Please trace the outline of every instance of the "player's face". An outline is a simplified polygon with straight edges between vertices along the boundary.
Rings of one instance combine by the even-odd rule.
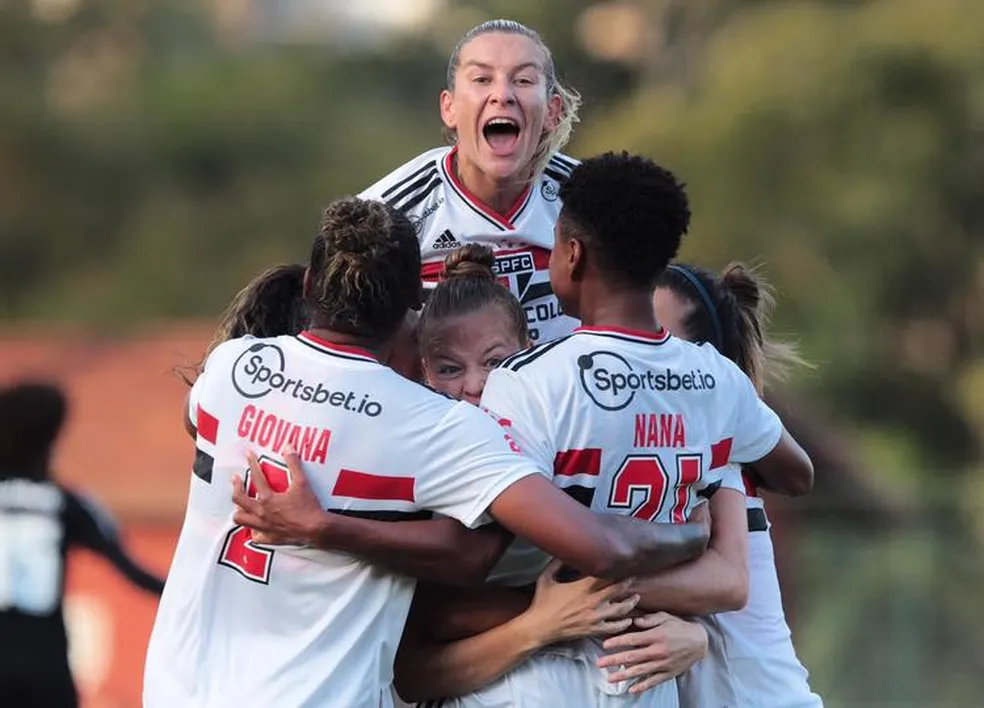
[[[543,65],[545,58],[541,49],[530,38],[510,33],[486,33],[471,40],[461,50],[453,91],[442,91],[440,104],[443,123],[457,134],[459,164],[467,163],[492,179],[527,178],[526,174],[541,137],[557,125],[563,107],[559,96],[548,97]]]
[[[656,287],[654,295],[655,316],[659,324],[673,335],[682,339],[688,339],[688,334],[683,325],[685,319],[689,316],[695,305],[679,296],[670,288],[662,287]]]
[[[500,364],[504,358],[521,349],[526,343],[518,341],[508,316],[499,306],[491,305],[480,310],[435,323],[433,335],[428,343],[428,350],[424,352],[423,367],[427,383],[434,388],[457,399],[464,400],[475,405],[479,404],[489,372]]]

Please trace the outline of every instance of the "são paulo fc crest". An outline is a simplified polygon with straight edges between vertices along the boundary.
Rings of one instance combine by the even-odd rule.
[[[548,268],[549,254],[545,249],[530,249],[525,251],[501,253],[497,254],[493,269],[500,282],[511,290],[524,305],[534,300],[549,296],[552,292],[546,272]],[[534,277],[538,272],[542,272],[544,277],[536,279]]]

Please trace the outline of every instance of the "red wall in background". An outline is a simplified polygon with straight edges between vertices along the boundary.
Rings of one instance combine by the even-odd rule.
[[[87,552],[74,552],[69,559],[65,608],[73,670],[81,699],[81,708],[140,708],[145,653],[157,607],[157,598],[131,585],[105,559]],[[163,576],[169,567],[180,526],[147,525],[130,522],[126,525],[125,544],[129,552],[144,566]]]

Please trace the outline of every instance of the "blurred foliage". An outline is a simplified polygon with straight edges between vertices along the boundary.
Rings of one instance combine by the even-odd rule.
[[[909,533],[864,539],[811,528],[802,556],[797,618],[801,650],[830,705],[971,705],[983,689],[984,610],[977,596],[984,525],[984,199],[984,4],[977,0],[611,0],[485,0],[449,4],[425,31],[361,49],[314,42],[253,41],[215,21],[219,0],[4,0],[0,5],[0,308],[4,321],[74,321],[122,327],[153,318],[213,316],[248,278],[271,262],[304,260],[323,205],[333,197],[354,192],[441,138],[436,107],[448,52],[462,30],[490,16],[511,16],[539,28],[553,49],[562,78],[581,89],[587,103],[573,155],[623,148],[650,154],[688,181],[696,213],[684,257],[711,266],[739,258],[758,261],[780,292],[778,330],[793,333],[818,369],[795,380],[793,386],[853,437],[887,503],[926,509]]]

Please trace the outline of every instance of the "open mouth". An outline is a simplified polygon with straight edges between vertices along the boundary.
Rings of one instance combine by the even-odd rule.
[[[520,133],[520,128],[518,122],[510,118],[493,118],[485,123],[482,132],[487,142],[496,154],[509,154],[517,144]]]

